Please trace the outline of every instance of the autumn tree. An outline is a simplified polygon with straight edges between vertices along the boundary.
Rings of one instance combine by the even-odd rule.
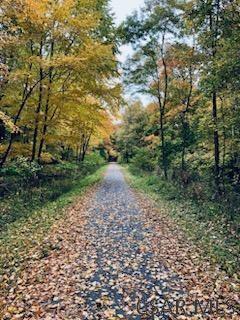
[[[122,33],[126,35],[126,41],[132,42],[137,49],[135,54],[128,62],[128,66],[126,72],[126,81],[128,85],[132,83],[143,93],[147,93],[157,101],[159,108],[159,133],[161,144],[160,164],[163,170],[166,179],[168,176],[168,155],[165,136],[165,117],[169,94],[169,74],[168,63],[166,55],[167,47],[171,41],[172,36],[177,32],[178,17],[175,13],[175,9],[169,1],[162,1],[158,2],[152,1],[147,1],[145,7],[139,16],[137,13],[127,19],[126,23],[122,27]]]
[[[69,0],[52,2],[31,0],[33,1],[15,1],[12,7],[12,1],[4,1],[1,7],[1,14],[8,33],[12,34],[18,40],[14,55],[9,55],[7,65],[12,67],[1,101],[1,110],[13,121],[13,125],[21,129],[17,135],[13,132],[2,148],[1,166],[5,163],[13,148],[19,153],[21,148],[26,156],[30,157],[31,161],[37,160],[41,162],[42,154],[46,147],[46,143],[49,139],[48,135],[59,137],[53,132],[59,130],[55,123],[61,123],[60,119],[63,112],[66,119],[72,117],[72,105],[83,107],[85,99],[93,99],[97,101],[97,106],[101,104],[104,109],[110,109],[115,105],[116,107],[120,92],[120,87],[109,81],[117,75],[117,64],[115,56],[116,45],[113,41],[114,27],[108,11],[108,1]],[[92,118],[99,114],[97,110],[92,109]],[[103,20],[106,25],[109,29],[104,29]],[[76,118],[80,115],[75,113]],[[54,143],[52,138],[50,143]],[[20,146],[24,144],[24,149]]]
[[[239,45],[239,25],[240,17],[238,1],[222,1],[218,0],[210,1],[158,1],[150,0],[145,2],[145,6],[127,18],[119,30],[124,42],[132,44],[134,50],[125,67],[125,80],[128,90],[142,93],[152,97],[151,105],[158,106],[159,120],[157,124],[159,132],[159,141],[161,149],[160,165],[163,170],[165,177],[172,177],[186,183],[196,179],[208,180],[215,198],[226,193],[230,190],[239,190],[240,173],[239,166],[239,76],[239,61],[238,57]],[[142,134],[148,142],[156,141],[156,124],[148,119],[156,119],[156,109],[152,108],[151,117],[146,109],[148,121],[147,127],[142,122]],[[125,134],[128,130],[128,126],[120,127],[120,144],[124,142],[123,137],[128,138]],[[139,145],[139,140],[136,136],[136,141],[132,141],[130,150]],[[147,144],[141,147],[149,151]],[[130,114],[127,108],[126,113]]]

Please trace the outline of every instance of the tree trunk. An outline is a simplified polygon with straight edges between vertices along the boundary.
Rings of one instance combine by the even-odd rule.
[[[213,139],[214,147],[214,175],[216,190],[219,196],[220,192],[221,194],[220,181],[220,151],[219,142],[218,121],[218,116],[217,95],[217,91],[215,87],[216,86],[214,86],[212,94],[212,113],[214,129]],[[216,8],[217,12],[215,13],[213,7],[210,13],[210,29],[212,37],[212,58],[213,62],[215,61],[215,57],[217,52],[217,37],[218,31],[219,9],[219,0],[217,0],[216,3]],[[214,19],[215,16],[215,21]],[[215,72],[214,70],[213,73]]]
[[[50,96],[47,97],[47,98],[45,110],[44,117],[44,122],[42,132],[42,134],[39,146],[38,155],[38,161],[40,164],[41,160],[41,156],[44,144],[45,144],[46,136],[48,129],[48,121],[51,121],[54,117],[58,108],[59,107],[56,107],[51,117],[49,118],[48,119],[49,111],[49,100]]]
[[[39,146],[38,155],[38,163],[42,162],[41,161],[41,157],[43,148],[45,141],[48,125],[47,126],[48,116],[48,105],[46,104],[45,112],[44,117],[44,123],[43,127],[42,134]]]
[[[166,154],[165,141],[164,122],[164,114],[161,110],[160,112],[160,137],[161,141],[162,157],[162,163],[164,174],[165,179],[168,179],[167,160]]]
[[[220,157],[219,138],[218,125],[217,106],[217,93],[213,91],[212,98],[213,117],[214,129],[214,150],[215,168],[215,183],[217,190],[218,193],[220,193]]]
[[[181,170],[184,171],[186,170],[186,163],[185,159],[186,147],[186,142],[185,140],[187,139],[183,138],[182,144],[182,148],[181,163]],[[182,126],[184,131],[184,127],[185,126],[184,121],[184,119],[182,119]],[[183,131],[183,136],[184,134],[184,133]]]
[[[43,93],[43,87],[42,83],[43,77],[43,70],[41,65],[40,64],[39,77],[40,81],[39,86],[39,93],[38,104],[35,113],[35,125],[33,137],[33,143],[32,152],[31,161],[34,161],[36,156],[37,141],[38,137],[39,125],[39,117],[42,105]],[[40,46],[39,55],[40,59],[42,59],[43,43],[43,42],[41,39]]]
[[[222,98],[220,96],[221,104],[221,111],[223,132],[223,145],[222,162],[221,177],[223,189],[223,193],[225,193],[225,171],[226,153],[226,144],[227,140],[225,124],[225,116],[223,104],[224,102]]]
[[[82,157],[83,149],[84,141],[85,137],[83,133],[80,139],[79,151],[78,156],[78,162],[81,162],[82,161]]]
[[[45,141],[46,136],[48,127],[48,121],[49,105],[51,93],[51,89],[53,80],[53,67],[50,67],[49,70],[49,76],[47,92],[47,96],[44,114],[44,123],[43,125],[42,134],[39,146],[38,155],[38,162],[39,164],[41,160],[41,156],[43,148]],[[54,41],[52,41],[51,44],[50,60],[52,59],[54,51]]]
[[[189,122],[187,116],[187,115],[190,105],[193,89],[193,73],[192,75],[193,70],[192,69],[192,65],[190,65],[189,70],[189,91],[188,93],[186,106],[181,118],[182,122],[183,135],[182,140],[182,171],[185,171],[186,169],[186,163],[185,159],[186,151],[186,144],[187,146],[186,139],[186,130],[189,126]],[[194,47],[193,50],[194,52]]]
[[[88,150],[89,144],[91,137],[92,133],[90,133],[85,142],[83,150],[82,161],[84,161],[87,150]]]
[[[159,163],[161,162],[164,173],[165,180],[166,179],[168,179],[167,157],[166,153],[165,140],[164,117],[166,100],[164,98],[164,102],[162,104],[160,88],[160,84],[158,84],[158,94],[159,112],[160,115],[159,120],[160,126],[159,135],[161,143],[161,154],[162,158]]]
[[[166,102],[167,104],[168,90],[168,77],[167,66],[164,54],[165,36],[165,31],[164,31],[162,36],[161,55],[164,72],[164,92],[163,103],[161,100],[160,84],[160,80],[158,77],[158,94],[160,113],[160,134],[161,138],[162,158],[162,162],[165,180],[166,179],[167,181],[168,177],[168,167],[166,150],[165,139],[164,121]]]

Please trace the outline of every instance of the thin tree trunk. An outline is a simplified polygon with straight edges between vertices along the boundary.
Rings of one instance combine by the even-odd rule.
[[[186,147],[186,140],[184,137],[183,142],[182,148],[181,163],[181,170],[184,171],[186,170],[186,163],[185,159]],[[183,119],[182,121],[183,131],[184,129],[184,125],[185,127],[184,121]]]
[[[166,152],[165,143],[165,139],[164,122],[164,112],[162,106],[161,98],[162,97],[158,96],[159,110],[159,115],[160,113],[159,119],[160,127],[159,131],[159,135],[161,143],[161,154],[162,158],[161,160],[164,173],[164,177],[167,179],[168,178],[167,165]]]
[[[43,95],[43,86],[42,82],[43,78],[43,70],[41,65],[40,64],[39,76],[40,80],[39,87],[39,93],[38,104],[35,113],[35,125],[33,137],[33,143],[32,152],[31,161],[34,161],[36,156],[37,143],[39,127],[39,117],[42,105]],[[40,46],[39,55],[40,59],[42,59],[43,43],[43,42],[41,39]]]
[[[45,111],[44,116],[44,122],[43,126],[41,139],[39,144],[38,157],[38,163],[42,162],[41,161],[41,157],[43,148],[45,141],[47,131],[48,127],[47,123],[48,119],[49,102],[49,98],[46,103]]]
[[[220,194],[220,154],[219,139],[218,124],[217,105],[217,93],[215,92],[213,92],[212,97],[213,114],[214,132],[214,150],[215,168],[215,182],[218,194],[219,192]]]
[[[220,96],[221,102],[221,113],[222,117],[223,135],[223,148],[222,161],[222,165],[221,176],[223,187],[223,191],[225,194],[225,179],[224,174],[225,176],[225,171],[226,153],[226,142],[227,138],[226,136],[225,119],[225,115],[223,105],[223,100]]]
[[[53,67],[50,67],[49,70],[49,78],[47,92],[47,96],[44,114],[44,122],[42,132],[42,134],[39,146],[38,155],[38,162],[39,164],[41,160],[41,156],[43,148],[45,141],[46,136],[48,127],[48,121],[49,105],[51,93],[51,89],[53,80]],[[51,45],[50,60],[52,59],[54,51],[54,43],[52,40]]]
[[[80,162],[78,161],[79,151],[79,147],[77,144],[76,149],[76,163]]]
[[[81,162],[83,150],[84,141],[85,137],[84,139],[84,135],[83,133],[80,139],[79,151],[78,156],[78,162]]]
[[[161,103],[160,82],[158,78],[158,95],[160,110],[160,127],[161,135],[162,155],[162,162],[164,174],[165,179],[168,179],[168,169],[167,158],[165,140],[164,120],[165,114],[165,109],[167,101],[168,91],[168,79],[167,66],[164,55],[165,34],[165,32],[164,31],[162,38],[161,54],[162,58],[162,62],[164,70],[164,93],[163,102]]]
[[[48,129],[48,121],[51,121],[54,117],[58,108],[59,107],[56,107],[51,117],[49,118],[48,119],[49,113],[49,101],[50,95],[47,99],[45,111],[44,118],[44,123],[43,127],[42,134],[39,146],[38,155],[38,160],[39,164],[41,161],[41,157],[44,144],[45,144],[46,136]]]
[[[165,82],[164,91],[164,97],[162,98],[161,90],[160,85],[160,73],[158,63],[158,59],[155,55],[151,55],[152,60],[155,65],[155,73],[157,73],[153,76],[156,77],[157,87],[157,97],[159,109],[159,135],[161,151],[161,154],[159,154],[159,170],[162,167],[164,174],[165,179],[169,178],[168,177],[167,159],[165,143],[164,117],[165,115],[165,107],[167,102],[168,86],[168,80],[167,67],[166,62],[164,56],[163,48],[165,40],[165,32],[162,37],[162,46],[160,50],[161,52],[161,57],[164,70],[164,78]]]
[[[192,66],[193,65],[190,65],[189,72],[189,86],[190,84],[189,92],[187,98],[186,108],[185,109],[182,115],[182,124],[183,132],[182,151],[182,171],[186,170],[186,163],[185,159],[186,151],[186,136],[185,132],[187,125],[188,127],[187,113],[189,109],[192,95],[193,87],[192,67]]]
[[[82,159],[82,163],[84,160],[86,155],[87,149],[88,151],[89,144],[91,137],[92,133],[90,133],[85,142],[83,150]]]
[[[217,96],[217,92],[216,88],[213,88],[212,97],[212,113],[214,129],[213,139],[214,147],[214,167],[215,167],[214,171],[215,184],[217,193],[219,194],[221,193],[220,182],[220,149],[219,142],[218,121],[218,115]],[[210,16],[210,29],[212,36],[212,58],[214,62],[217,51],[217,36],[218,30],[219,8],[219,0],[216,1],[217,9],[217,13],[215,14],[211,9]],[[216,15],[216,20],[214,25],[213,16]]]
[[[160,137],[161,141],[162,155],[162,163],[164,174],[165,179],[169,178],[168,177],[167,164],[166,154],[165,141],[164,122],[164,114],[162,110],[160,112]]]

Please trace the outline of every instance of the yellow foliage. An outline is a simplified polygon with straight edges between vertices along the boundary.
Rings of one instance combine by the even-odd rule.
[[[97,35],[103,12],[99,8],[98,0],[64,0],[58,1],[40,0],[2,0],[0,16],[7,28],[14,36],[5,37],[4,50],[12,50],[13,37],[16,44],[14,58],[10,52],[13,66],[8,76],[8,81],[4,88],[4,95],[0,102],[0,118],[12,133],[17,130],[17,126],[22,130],[17,143],[13,143],[14,152],[11,154],[30,154],[33,144],[38,149],[42,143],[44,148],[40,150],[44,155],[46,145],[51,145],[57,150],[62,145],[76,149],[82,136],[90,135],[92,138],[91,143],[95,143],[109,136],[113,130],[112,119],[110,112],[118,108],[121,88],[115,81],[117,64],[115,55],[113,53],[113,45]],[[12,119],[16,119],[17,125],[13,125]]]
[[[0,112],[0,119],[5,125],[9,130],[10,132],[15,133],[19,132],[19,128],[13,123],[10,117],[5,114],[1,111]]]

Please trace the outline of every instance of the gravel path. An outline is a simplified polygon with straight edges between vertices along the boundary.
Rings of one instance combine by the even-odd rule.
[[[144,225],[144,215],[133,193],[128,186],[118,165],[112,163],[108,169],[104,180],[96,194],[95,198],[89,209],[89,221],[86,227],[86,231],[88,247],[87,253],[85,257],[86,272],[79,285],[80,296],[84,305],[84,314],[87,319],[98,319],[115,317],[127,319],[143,319],[143,315],[147,308],[153,309],[150,302],[154,300],[160,302],[162,298],[168,294],[172,296],[180,294],[179,284],[181,280],[167,270],[164,266],[160,264],[157,258],[152,251],[151,246],[151,239],[153,235],[153,229]],[[176,288],[176,282],[178,282],[178,288]]]

